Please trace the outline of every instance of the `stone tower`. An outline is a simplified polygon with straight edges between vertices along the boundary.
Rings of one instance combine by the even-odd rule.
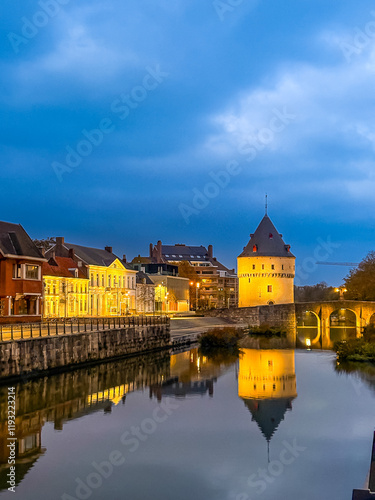
[[[250,234],[250,240],[237,259],[239,283],[239,307],[249,307],[261,305],[285,304],[294,302],[294,291],[295,257],[290,251],[290,245],[286,245],[270,219],[266,213],[254,234]]]

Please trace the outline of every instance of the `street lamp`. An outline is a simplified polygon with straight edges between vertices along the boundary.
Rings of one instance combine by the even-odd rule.
[[[340,287],[335,288],[335,292],[339,293],[339,300],[344,300],[344,293],[348,291],[347,290],[345,287],[342,286]]]

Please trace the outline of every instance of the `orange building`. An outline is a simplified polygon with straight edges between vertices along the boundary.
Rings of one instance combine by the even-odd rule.
[[[0,323],[33,322],[41,321],[41,308],[43,286],[42,277],[42,264],[46,261],[41,252],[35,245],[21,225],[5,222],[0,222]]]

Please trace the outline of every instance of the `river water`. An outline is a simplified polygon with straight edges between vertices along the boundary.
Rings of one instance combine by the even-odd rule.
[[[0,387],[0,498],[19,498],[23,500],[57,499],[202,500],[296,499],[300,500],[351,499],[353,488],[363,488],[369,468],[375,412],[375,371],[370,368],[358,372],[353,366],[345,370],[337,370],[334,353],[327,351],[302,351],[270,349],[243,349],[240,360],[224,357],[206,358],[193,349],[177,354],[161,353],[103,364],[58,375],[28,381],[15,385],[17,405],[16,434],[16,494],[8,491],[6,462],[8,458],[6,416],[7,386]]]

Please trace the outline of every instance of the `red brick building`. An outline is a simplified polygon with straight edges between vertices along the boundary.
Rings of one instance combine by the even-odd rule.
[[[42,263],[46,261],[41,252],[35,245],[21,225],[0,221],[0,323],[33,322],[41,321],[43,287],[42,276]]]

